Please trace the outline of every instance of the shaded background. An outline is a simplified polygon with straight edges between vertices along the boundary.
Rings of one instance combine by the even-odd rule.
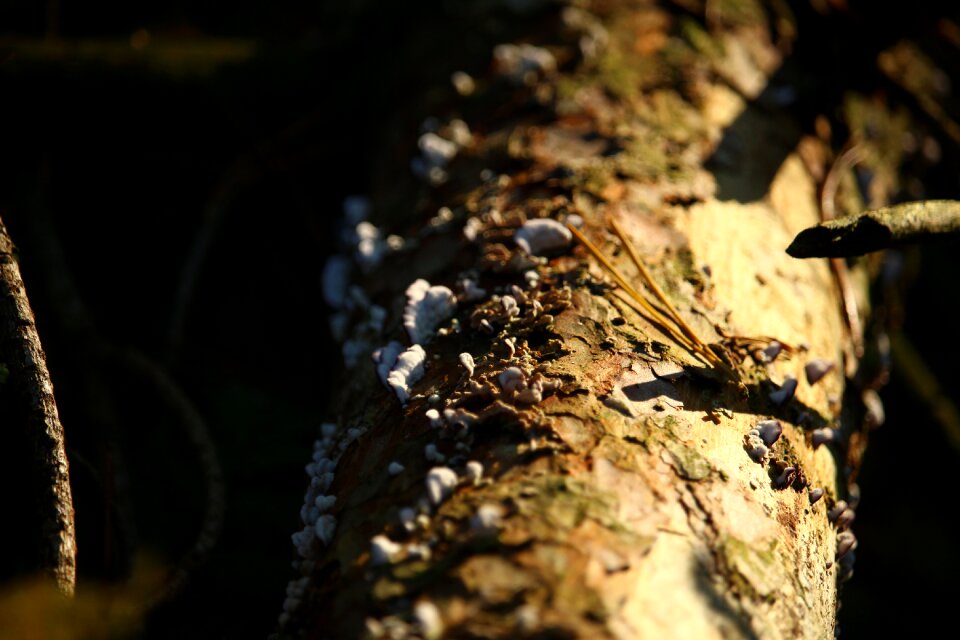
[[[272,630],[290,574],[290,534],[298,529],[307,460],[342,358],[328,336],[319,275],[333,244],[342,199],[390,182],[389,171],[406,174],[418,123],[453,95],[447,78],[455,69],[484,74],[492,46],[538,14],[516,14],[496,2],[278,2],[256,6],[202,2],[88,3],[7,1],[0,7],[0,211],[20,249],[21,264],[51,368],[71,459],[79,540],[79,590],[124,580],[138,556],[168,568],[191,546],[204,509],[201,463],[171,410],[150,384],[104,355],[109,346],[134,347],[170,372],[207,422],[224,464],[227,498],[223,537],[183,591],[149,615],[138,638],[263,637]],[[950,625],[960,555],[950,521],[957,458],[932,410],[903,383],[912,375],[896,369],[883,394],[889,421],[871,437],[860,480],[863,495],[855,527],[860,543],[855,578],[843,589],[840,619],[844,637],[861,638],[881,630],[896,636]],[[802,22],[795,64],[819,82],[816,100],[797,108],[834,115],[833,99],[850,87],[910,102],[871,68],[876,48],[903,34],[925,42],[940,16],[925,4],[912,3],[910,15],[863,15],[853,38],[850,22],[815,23],[816,40]],[[951,341],[957,310],[957,244],[906,251],[892,318],[905,309],[905,334],[948,394],[956,396],[955,349]],[[924,174],[923,197],[959,197],[957,146],[941,137],[938,161]]]

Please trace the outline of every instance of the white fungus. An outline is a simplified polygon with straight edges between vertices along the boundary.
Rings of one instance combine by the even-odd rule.
[[[399,515],[399,520],[406,531],[412,532],[416,529],[417,523],[416,525],[417,513],[413,508],[405,507],[400,510]]]
[[[405,467],[401,464],[393,460],[388,466],[387,470],[389,475],[394,476],[398,475],[404,471]]]
[[[520,391],[526,387],[526,383],[525,376],[522,370],[517,367],[509,367],[498,375],[498,382],[503,391],[508,392]]]
[[[426,600],[421,600],[414,605],[413,612],[414,618],[425,640],[436,640],[443,635],[444,627],[440,612],[436,605]]]
[[[820,380],[836,366],[833,362],[823,359],[815,359],[807,363],[804,368],[805,375],[809,385],[815,384]]]
[[[388,389],[391,388],[388,379],[389,374],[396,363],[398,356],[404,351],[404,347],[400,342],[393,341],[371,353],[376,366],[377,374],[381,381]]]
[[[483,464],[478,461],[472,461],[474,460],[466,462],[465,473],[465,477],[467,481],[475,485],[479,484],[482,478],[484,469]]]
[[[552,53],[546,49],[529,44],[503,44],[495,46],[493,54],[499,71],[516,84],[533,84],[540,73],[547,73],[556,69],[556,60]]]
[[[386,243],[381,237],[381,232],[376,226],[365,221],[356,225],[355,230],[356,237],[355,258],[362,271],[367,274],[378,266],[386,253]]]
[[[336,518],[330,515],[322,515],[317,520],[314,526],[315,533],[317,538],[326,545],[329,545],[333,537],[336,526]]]
[[[423,348],[417,344],[396,355],[403,346],[398,343],[392,342],[374,353],[374,358],[377,363],[377,372],[384,384],[394,391],[401,403],[405,405],[410,396],[410,387],[422,378],[424,371],[424,365],[426,354]]]
[[[825,427],[813,430],[812,435],[812,444],[815,449],[821,445],[827,443],[832,443],[837,441],[837,432],[834,428]]]
[[[493,503],[484,503],[479,507],[477,511],[471,518],[470,524],[472,530],[478,533],[488,533],[495,532],[501,525],[503,514],[503,509],[499,504]]]
[[[457,484],[457,474],[451,469],[447,467],[434,467],[428,473],[425,482],[427,494],[430,501],[434,505],[438,505],[451,495]]]
[[[474,80],[468,73],[461,71],[456,71],[451,76],[451,82],[458,94],[465,97],[471,95],[475,91],[476,85]]]
[[[464,225],[463,232],[464,238],[470,242],[474,242],[476,239],[479,232],[483,230],[484,225],[480,219],[476,217],[469,217]]]
[[[473,139],[472,134],[467,123],[460,119],[453,119],[448,124],[449,136],[453,143],[461,147],[465,147],[471,143]]]
[[[520,228],[515,231],[513,238],[515,243],[529,255],[538,256],[550,251],[564,248],[569,245],[572,240],[572,234],[564,225],[555,220],[547,218],[528,220]]]
[[[413,560],[429,560],[432,555],[432,553],[429,546],[425,544],[409,544],[404,548],[408,559]]]
[[[432,428],[438,428],[443,425],[444,421],[440,413],[437,409],[430,409],[425,412],[425,415],[428,419]]]
[[[475,367],[475,362],[471,354],[467,352],[464,352],[459,355],[459,361],[461,365],[465,368],[468,377],[472,377],[474,373]]]
[[[420,136],[418,140],[418,146],[426,162],[430,165],[442,168],[455,157],[459,146],[454,142],[443,138],[435,133],[429,132]]]
[[[797,379],[788,376],[780,387],[775,391],[770,393],[769,397],[772,402],[779,405],[785,403],[793,397],[797,387]]]
[[[337,254],[329,257],[324,266],[322,277],[322,291],[325,302],[334,309],[340,309],[345,305],[352,266],[350,259],[346,256]]]
[[[334,506],[336,500],[336,496],[320,495],[315,500],[315,505],[319,512],[323,513],[327,511]]]
[[[758,423],[756,427],[759,436],[767,447],[772,446],[779,438],[782,433],[782,427],[780,422],[776,420],[766,420]]]
[[[450,289],[441,285],[431,286],[425,279],[417,279],[406,290],[407,303],[403,315],[403,325],[411,341],[415,344],[423,344],[431,338],[437,326],[453,315],[456,307],[456,298]]]
[[[757,429],[752,429],[744,436],[744,447],[752,460],[757,463],[762,465],[769,453],[768,447],[766,446]]]
[[[518,316],[520,312],[516,298],[511,295],[503,295],[500,301],[503,309],[507,316],[511,318]]]
[[[761,361],[765,363],[773,362],[781,352],[783,348],[782,344],[777,341],[772,341],[766,348],[759,352]]]
[[[402,550],[402,545],[395,543],[384,535],[378,535],[370,540],[370,559],[371,565],[376,566],[390,563]]]

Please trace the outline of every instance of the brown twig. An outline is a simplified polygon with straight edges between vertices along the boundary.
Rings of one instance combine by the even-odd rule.
[[[142,353],[133,349],[107,348],[107,354],[121,365],[148,382],[166,406],[172,411],[185,432],[200,459],[200,467],[203,472],[206,507],[202,524],[192,547],[180,560],[173,574],[164,585],[161,592],[154,595],[147,604],[147,608],[152,608],[171,599],[182,590],[195,568],[203,563],[215,546],[223,526],[225,509],[225,485],[222,468],[215,444],[204,420],[196,408],[180,387],[161,366]]]
[[[14,246],[5,226],[0,220],[0,358],[9,368],[9,377],[3,393],[10,399],[5,403],[14,415],[5,415],[4,420],[23,430],[33,449],[30,453],[30,477],[21,479],[36,499],[39,552],[37,560],[39,568],[51,575],[62,593],[72,595],[75,589],[76,575],[76,549],[73,506],[68,463],[65,450],[63,428],[60,422],[44,354],[16,259]],[[8,522],[8,526],[25,526],[22,522]],[[12,549],[7,553],[17,553],[23,550]]]

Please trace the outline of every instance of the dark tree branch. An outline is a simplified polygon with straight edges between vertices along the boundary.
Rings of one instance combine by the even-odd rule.
[[[53,576],[60,591],[69,595],[74,593],[76,574],[74,516],[68,462],[65,451],[63,427],[60,422],[44,354],[16,259],[14,246],[5,226],[0,221],[0,359],[9,368],[9,378],[3,390],[4,421],[10,429],[21,431],[30,447],[28,477],[23,479],[26,489],[34,499],[34,520],[9,522],[14,527],[35,528],[37,545],[34,569],[41,569]],[[7,553],[21,553],[17,548]]]

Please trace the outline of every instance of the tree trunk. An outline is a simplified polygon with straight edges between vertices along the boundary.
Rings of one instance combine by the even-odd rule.
[[[838,556],[838,533],[853,516],[827,517],[847,491],[846,437],[858,427],[843,392],[851,336],[828,261],[792,259],[783,251],[797,232],[819,221],[818,185],[825,174],[826,144],[801,132],[769,81],[788,53],[793,32],[789,14],[768,15],[755,3],[707,3],[706,17],[641,2],[566,9],[529,47],[496,49],[493,69],[474,84],[458,76],[459,109],[474,132],[469,139],[459,122],[443,120],[421,140],[416,167],[425,178],[415,207],[382,197],[374,205],[375,217],[405,242],[367,225],[357,229],[357,266],[335,257],[325,278],[350,370],[311,463],[303,531],[296,534],[298,578],[289,585],[279,635],[322,637],[827,638],[834,632],[838,579],[850,572],[852,552]],[[608,220],[619,223],[680,315],[705,342],[726,346],[731,369],[712,365],[683,347],[673,333],[634,308],[598,262],[554,225],[544,237],[528,221],[543,218],[575,225],[640,290],[640,279]],[[816,359],[835,365],[820,381],[808,382],[804,366]],[[783,425],[777,440],[770,425],[749,433],[768,419]],[[338,278],[352,270],[352,290]]]

